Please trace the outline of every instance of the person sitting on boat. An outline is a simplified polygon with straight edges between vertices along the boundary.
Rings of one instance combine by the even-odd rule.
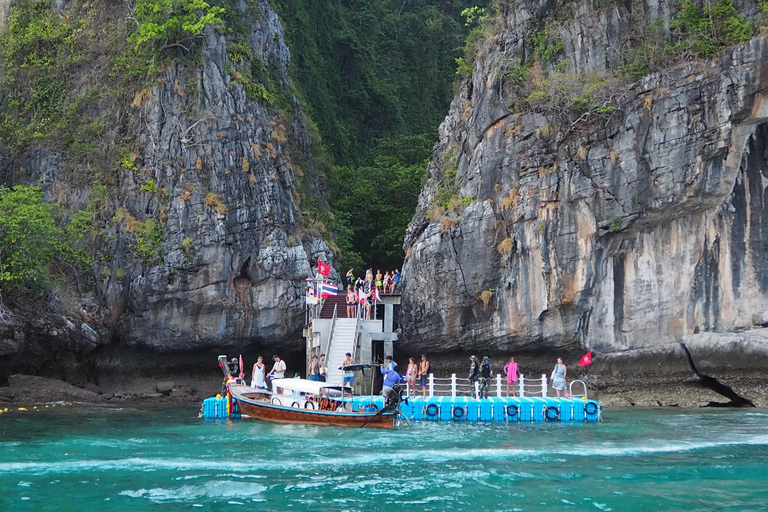
[[[385,404],[389,402],[390,398],[390,395],[395,387],[399,385],[401,378],[398,372],[389,366],[382,363],[380,370],[384,378],[383,386],[381,394],[385,400]],[[392,356],[387,357],[389,364],[392,360]]]
[[[343,386],[348,386],[346,385],[352,386],[354,382],[354,371],[345,371],[343,381]],[[342,366],[347,366],[356,364],[352,358],[351,353],[345,353],[345,360]]]
[[[309,376],[309,380],[314,381],[319,381],[320,370],[317,356],[313,355],[310,363],[308,367],[307,373]]]
[[[271,379],[280,379],[284,378],[285,373],[286,369],[286,365],[284,361],[282,361],[279,355],[274,355],[273,358],[274,362],[273,369],[268,373],[267,377]]]
[[[253,367],[252,376],[251,388],[256,388],[267,389],[266,378],[266,368],[263,362],[263,357],[259,356],[256,362]]]

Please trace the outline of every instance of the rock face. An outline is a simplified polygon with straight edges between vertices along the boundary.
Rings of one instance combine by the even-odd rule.
[[[299,101],[290,95],[288,68],[290,56],[278,18],[266,0],[255,2],[231,2],[230,9],[238,9],[254,56],[285,95],[293,100],[281,110],[247,91],[237,70],[245,64],[232,61],[228,53],[232,40],[224,29],[206,28],[198,65],[181,59],[166,67],[156,85],[137,93],[128,113],[136,135],[128,161],[118,173],[115,197],[110,197],[104,209],[114,220],[107,224],[95,271],[100,320],[108,331],[101,334],[84,323],[77,336],[101,347],[96,356],[100,369],[110,372],[131,371],[136,368],[126,363],[126,348],[141,354],[145,365],[157,367],[157,352],[182,351],[210,358],[208,368],[215,370],[215,354],[229,346],[291,353],[302,349],[304,282],[319,258],[332,263],[336,258],[317,231],[304,228],[301,200],[309,200],[327,209],[313,166],[311,141]],[[91,191],[63,179],[64,158],[40,147],[18,157],[26,174],[5,180],[41,185],[48,199],[62,190],[75,210],[84,205]],[[0,352],[24,352],[15,339],[2,339]],[[138,245],[149,245],[151,254],[139,254]],[[296,175],[304,177],[300,188]]]
[[[602,353],[648,349],[698,333],[725,333],[763,326],[768,308],[768,209],[766,189],[768,174],[768,41],[762,36],[722,51],[716,59],[684,62],[626,86],[617,95],[617,111],[599,121],[560,119],[545,109],[516,109],[509,106],[516,87],[502,74],[505,64],[526,59],[531,35],[554,6],[552,2],[520,0],[503,5],[495,32],[479,52],[471,78],[463,83],[440,130],[440,143],[405,243],[409,256],[404,265],[403,346],[436,351],[474,350],[551,355],[590,348]],[[621,48],[633,25],[645,26],[658,19],[669,20],[673,6],[653,0],[645,3],[618,2],[602,9],[592,9],[589,2],[572,2],[555,31],[562,44],[562,74],[610,76],[621,64]],[[430,209],[448,181],[467,207],[438,219]],[[757,336],[762,350],[768,352],[768,338]],[[754,6],[745,5],[745,13],[754,15]]]

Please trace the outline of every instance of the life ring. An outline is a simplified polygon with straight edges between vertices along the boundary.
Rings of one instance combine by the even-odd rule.
[[[461,419],[464,415],[464,408],[459,406],[455,406],[453,410],[453,415],[454,419]]]
[[[315,410],[316,408],[314,401],[311,401],[309,400],[305,402],[304,407],[306,409],[310,409]]]
[[[435,404],[429,404],[426,408],[426,413],[428,417],[436,417],[439,411],[438,406]]]
[[[513,404],[507,406],[507,415],[510,420],[515,421],[517,420],[518,412],[518,406]]]
[[[585,413],[589,415],[592,415],[598,412],[598,406],[593,402],[588,402],[585,406]]]
[[[272,397],[271,402],[273,405],[277,405],[282,406],[281,400],[277,397]]]
[[[300,406],[298,402],[299,401],[294,401],[291,405],[292,408],[300,408]]]
[[[549,421],[556,421],[558,420],[559,412],[557,408],[553,406],[546,408],[546,414],[545,412],[546,420]]]

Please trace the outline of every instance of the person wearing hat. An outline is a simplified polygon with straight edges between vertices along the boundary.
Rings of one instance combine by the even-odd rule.
[[[267,376],[268,378],[275,379],[280,379],[284,378],[285,373],[286,369],[286,364],[281,359],[278,355],[273,355],[274,364],[272,369]]]
[[[488,399],[488,393],[490,388],[490,384],[491,376],[492,372],[488,356],[484,356],[483,361],[480,367],[480,398]]]
[[[471,388],[471,396],[474,398],[478,398],[478,389],[477,385],[479,377],[479,363],[475,355],[470,356],[471,364],[468,380],[469,380]]]

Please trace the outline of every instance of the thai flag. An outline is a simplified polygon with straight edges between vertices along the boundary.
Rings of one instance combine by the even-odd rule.
[[[322,282],[320,286],[320,297],[324,299],[332,295],[337,295],[338,291],[338,287],[331,283],[326,282]]]

